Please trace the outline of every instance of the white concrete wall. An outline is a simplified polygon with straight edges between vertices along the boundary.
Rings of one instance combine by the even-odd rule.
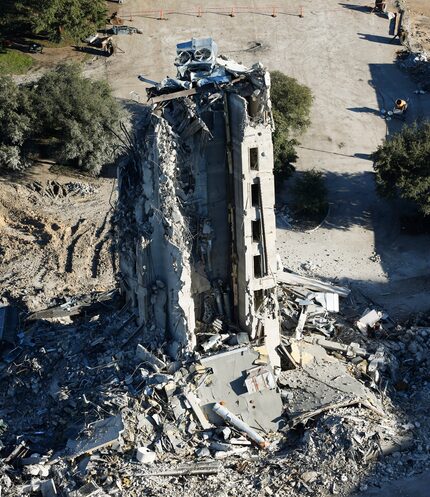
[[[276,294],[276,229],[274,209],[275,198],[273,172],[273,149],[271,128],[262,124],[251,124],[247,115],[247,104],[245,99],[232,93],[229,97],[230,120],[232,140],[235,195],[236,243],[238,262],[238,309],[240,325],[247,330],[251,337],[255,337],[262,326],[264,330],[265,343],[273,365],[279,365],[279,357],[274,349],[280,342],[280,336],[277,299]],[[265,249],[267,259],[267,267],[263,277],[256,277],[254,273],[254,255],[263,255]],[[268,299],[268,304],[257,314],[254,304],[255,292],[262,290],[272,297]],[[252,207],[251,196],[251,185],[256,181],[260,183],[261,195],[261,207]],[[260,226],[264,225],[264,235],[259,243],[253,241],[252,224],[254,220],[260,220]],[[258,148],[258,170],[252,170],[250,166],[250,148]]]

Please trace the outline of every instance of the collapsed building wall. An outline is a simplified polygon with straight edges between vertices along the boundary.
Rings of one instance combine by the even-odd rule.
[[[150,116],[136,146],[137,150],[119,170],[119,200],[117,212],[122,287],[146,330],[149,343],[161,344],[169,342],[171,354],[194,349],[198,335],[222,340],[242,329],[252,338],[265,343],[273,363],[279,364],[275,349],[279,342],[279,324],[276,294],[276,261],[272,135],[273,124],[270,108],[270,77],[259,63],[250,69],[223,58],[216,58],[216,46],[211,39],[200,39],[178,45],[178,79],[169,78],[147,91],[153,102]]]
[[[191,291],[191,263],[192,235],[184,203],[192,185],[182,188],[181,176],[191,176],[191,163],[184,163],[178,139],[167,120],[152,114],[144,130],[144,139],[131,161],[122,165],[119,176],[120,212],[119,231],[120,267],[122,285],[138,315],[141,323],[146,326],[151,343],[156,346],[164,344],[168,335],[170,341],[185,346],[190,350],[194,348],[195,311]]]

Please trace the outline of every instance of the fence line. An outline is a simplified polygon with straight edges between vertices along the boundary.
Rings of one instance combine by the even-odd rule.
[[[258,7],[235,6],[235,5],[229,8],[221,7],[205,7],[199,6],[195,9],[166,9],[162,8],[154,10],[142,10],[134,12],[118,12],[121,18],[132,21],[134,17],[151,17],[158,20],[167,20],[167,15],[188,15],[200,18],[207,14],[215,14],[235,17],[240,14],[256,14],[269,16],[274,18],[280,15],[287,15],[304,18],[304,6],[300,6],[297,10],[285,11],[274,5],[269,5]]]

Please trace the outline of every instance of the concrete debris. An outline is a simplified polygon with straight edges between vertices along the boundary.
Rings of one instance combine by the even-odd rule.
[[[26,320],[47,319],[56,319],[78,315],[85,309],[89,312],[92,310],[96,309],[105,302],[110,301],[117,293],[116,289],[112,291],[102,292],[95,292],[91,294],[67,299],[66,302],[33,313],[28,316]]]
[[[124,430],[124,425],[121,416],[117,415],[96,422],[86,428],[82,436],[76,440],[69,440],[66,445],[65,454],[68,458],[74,459],[84,454],[93,452],[114,444],[117,443],[121,434]]]
[[[86,484],[79,488],[79,490],[69,492],[67,497],[106,497],[107,495],[102,489],[95,484],[91,482],[90,483],[86,483]]]
[[[318,292],[324,292],[335,293],[342,297],[346,297],[350,294],[350,290],[344,287],[332,285],[310,278],[299,275],[291,272],[282,271],[278,273],[278,281],[289,286],[301,288]]]
[[[362,383],[349,374],[347,365],[330,356],[318,343],[310,342],[305,339],[291,344],[291,354],[300,369],[282,372],[279,381],[281,386],[288,388],[289,393],[288,398],[287,413],[291,426],[302,423],[326,410],[351,405],[361,405],[370,409],[379,415],[384,416],[382,407],[374,394]]]
[[[215,461],[213,462],[206,462],[202,463],[190,464],[179,465],[174,469],[168,470],[158,473],[151,473],[145,476],[181,476],[204,475],[208,475],[217,474],[221,468],[219,464]]]
[[[362,333],[367,332],[368,328],[374,328],[376,324],[380,321],[383,315],[382,312],[374,310],[366,310],[362,316],[357,322],[357,326]]]
[[[98,192],[98,188],[90,183],[74,182],[60,183],[54,180],[49,180],[44,184],[38,181],[34,181],[26,185],[28,189],[44,197],[48,197],[52,199],[55,199],[74,196],[81,197],[89,195],[93,195]]]
[[[158,358],[144,347],[144,346],[138,343],[136,350],[136,357],[143,362],[148,366],[149,365],[155,372],[159,372],[161,370],[165,369],[166,365],[163,361]]]
[[[119,25],[115,25],[111,28],[110,32],[115,35],[127,35],[136,34],[134,33],[142,34],[142,31],[139,29],[131,26]]]
[[[266,442],[263,437],[259,435],[256,431],[252,429],[245,423],[235,416],[224,406],[216,403],[213,408],[214,412],[224,420],[246,435],[261,448],[266,447]]]
[[[221,401],[228,410],[251,426],[268,431],[277,431],[282,424],[282,401],[276,389],[264,388],[258,389],[254,387],[253,392],[249,392],[247,383],[248,377],[248,372],[253,370],[262,355],[255,348],[247,347],[241,347],[203,358],[199,361],[203,367],[201,375],[202,379],[198,380],[197,394],[201,402],[200,405],[208,420],[218,426],[222,421],[213,409],[214,404]],[[271,380],[267,376],[273,374],[270,366],[265,366],[267,384],[271,384]],[[234,384],[234,388],[229,387]]]
[[[339,312],[339,294],[336,293],[318,292],[313,295],[314,299],[324,307],[327,311],[336,313]],[[307,297],[310,298],[310,296]]]
[[[201,408],[199,404],[200,402],[193,392],[185,392],[184,395],[192,410],[196,418],[204,430],[207,430],[211,428],[211,424],[208,421]]]
[[[50,480],[42,481],[40,484],[40,491],[42,495],[42,497],[54,497],[58,495],[56,487],[54,482],[51,478]]]
[[[245,385],[247,389],[248,393],[254,393],[260,391],[264,389],[274,389],[276,386],[276,382],[274,377],[270,369],[265,366],[259,366],[247,371],[247,376],[245,380]]]
[[[136,457],[137,461],[138,461],[143,464],[151,464],[155,462],[157,458],[157,454],[146,447],[139,447],[138,449],[137,447]]]
[[[21,352],[18,360],[0,363],[1,415],[3,419],[0,479],[4,495],[14,497],[44,490],[74,497],[117,495],[140,491],[146,485],[153,492],[166,492],[181,480],[189,496],[213,494],[218,485],[227,486],[239,476],[248,496],[269,485],[275,495],[285,487],[293,497],[310,489],[320,495],[330,494],[333,481],[340,492],[358,483],[366,469],[377,460],[380,469],[406,475],[411,465],[418,470],[427,467],[426,437],[422,439],[416,424],[427,427],[426,399],[411,403],[421,368],[429,368],[430,320],[413,322],[406,327],[370,329],[364,334],[354,326],[361,309],[352,312],[343,300],[332,331],[318,332],[307,321],[301,340],[296,340],[294,328],[283,327],[280,349],[282,372],[269,363],[266,348],[253,342],[245,346],[223,344],[220,351],[203,356],[198,351],[181,359],[167,357],[162,349],[147,343],[141,325],[127,308],[107,310],[96,322],[80,314],[79,322],[63,325],[53,321],[26,321],[26,333],[19,332]],[[301,309],[296,295],[284,288],[279,292],[282,322]],[[142,342],[150,360],[144,361],[135,354]],[[14,407],[24,400],[28,407],[23,415]],[[414,405],[414,417],[410,418],[402,411]],[[155,358],[162,362],[158,371],[154,370]],[[394,408],[393,402],[400,403],[401,409]],[[348,482],[341,479],[343,474],[348,474]]]

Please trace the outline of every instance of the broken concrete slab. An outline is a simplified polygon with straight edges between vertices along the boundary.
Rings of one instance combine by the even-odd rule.
[[[118,442],[120,436],[124,430],[124,426],[121,415],[114,416],[97,421],[84,430],[83,434],[76,440],[70,440],[68,441],[64,452],[66,457],[70,459],[74,459],[84,454],[93,452]]]
[[[136,459],[142,464],[151,464],[155,462],[157,458],[157,454],[153,451],[152,451],[147,447],[138,447],[136,453]]]
[[[247,376],[245,380],[245,384],[247,389],[249,393],[254,393],[266,389],[272,389],[276,388],[276,382],[272,372],[267,366],[258,366],[247,371]]]
[[[151,352],[142,345],[138,344],[136,348],[136,357],[147,365],[151,366],[154,371],[158,372],[161,370],[165,369],[166,365],[164,362],[157,357]]]
[[[286,412],[289,418],[291,427],[300,423],[304,423],[309,419],[329,409],[353,405],[362,405],[382,416],[384,415],[383,408],[373,392],[358,380],[350,375],[347,365],[329,355],[323,347],[316,343],[311,343],[303,341],[291,343],[291,354],[295,361],[300,367],[296,369],[282,372],[278,381],[281,386],[288,389],[288,401],[286,407]]]
[[[283,284],[305,288],[313,291],[320,292],[335,293],[342,297],[346,297],[350,294],[350,290],[348,288],[340,286],[332,285],[328,283],[325,283],[316,279],[310,278],[293,273],[292,272],[280,271],[277,276],[278,276],[278,282]]]
[[[314,299],[324,307],[327,311],[337,313],[339,312],[339,294],[330,292],[317,292],[312,295]]]
[[[383,315],[382,312],[374,310],[366,310],[365,312],[357,322],[357,326],[362,333],[366,333],[369,327],[372,328],[381,320]]]
[[[226,408],[253,428],[258,430],[262,428],[267,431],[275,431],[282,425],[282,400],[276,389],[265,389],[249,394],[245,383],[249,370],[253,369],[260,357],[260,353],[249,347],[242,347],[237,349],[207,357],[200,360],[201,365],[205,368],[207,377],[197,390],[197,394],[201,401],[201,408],[210,422],[219,425],[223,420],[212,411],[215,403],[223,402]],[[272,372],[271,367],[267,365],[268,371]]]
[[[207,419],[205,415],[200,406],[200,401],[194,393],[190,391],[185,391],[184,396],[189,404],[196,418],[204,430],[209,430],[212,426]]]

